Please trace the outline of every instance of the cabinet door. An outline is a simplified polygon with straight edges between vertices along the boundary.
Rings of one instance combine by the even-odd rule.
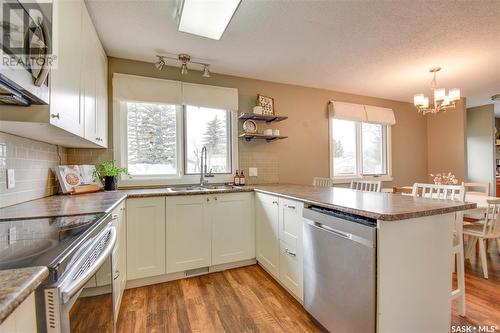
[[[126,223],[127,229],[126,236],[127,278],[129,280],[165,274],[165,198],[145,198],[127,199],[127,206]]]
[[[278,198],[273,196],[260,193],[256,193],[256,249],[257,259],[262,266],[275,277],[279,277],[279,225],[279,205]]]
[[[84,44],[82,62],[82,88],[81,92],[82,100],[82,107],[84,111],[85,127],[84,137],[92,142],[99,143],[97,126],[98,118],[96,104],[96,99],[97,89],[96,89],[98,65],[97,38],[91,19],[84,5],[82,17],[82,44]]]
[[[249,259],[255,258],[255,225],[253,199],[252,193],[235,193],[233,194],[225,194],[213,196],[213,202],[211,206],[212,216],[212,265],[217,265]]]
[[[122,298],[126,283],[126,218],[125,203],[123,203],[118,207],[116,208],[114,212],[118,217],[115,224],[117,227],[118,232],[117,243],[113,256],[115,260],[113,264],[115,292],[114,296],[115,318],[115,322],[118,317]]]
[[[84,114],[80,104],[81,74],[81,57],[83,50],[81,37],[82,27],[82,14],[84,6],[83,1],[79,0],[72,1],[58,0],[53,1],[53,17],[54,29],[56,32],[53,45],[57,56],[57,61],[51,70],[50,77],[50,123],[67,131],[82,137],[84,136]]]
[[[206,267],[211,265],[211,233],[209,209],[210,197],[197,195],[198,196],[183,196],[166,198],[166,208],[168,213],[166,218],[167,224],[166,236],[167,242],[167,273],[178,272],[197,268]]]
[[[37,331],[36,317],[35,302],[35,297],[33,292],[0,324],[0,333],[36,333]]]
[[[96,95],[97,133],[96,137],[99,139],[97,143],[103,147],[107,147],[108,133],[108,121],[107,78],[107,57],[98,38],[97,41],[97,62],[96,85]]]
[[[294,247],[298,245],[298,238],[301,237],[302,231],[302,219],[303,203],[281,198],[279,200],[280,213],[279,214],[279,228],[280,226],[279,235],[280,239],[285,241],[289,244],[293,245]]]
[[[302,265],[299,263],[302,259],[297,248],[292,245],[287,244],[285,241],[280,241],[280,252],[279,275],[279,279],[284,286],[291,292],[300,299],[303,300],[302,291]]]

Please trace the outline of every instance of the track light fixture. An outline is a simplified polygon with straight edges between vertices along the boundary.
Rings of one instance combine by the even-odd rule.
[[[186,54],[179,54],[177,58],[168,56],[156,55],[157,59],[155,63],[155,68],[159,70],[159,71],[163,70],[163,69],[166,64],[166,60],[179,61],[181,64],[180,71],[182,75],[188,74],[188,64],[194,64],[203,66],[202,72],[202,76],[208,78],[212,76],[209,69],[209,64],[195,61],[191,60],[190,55]]]

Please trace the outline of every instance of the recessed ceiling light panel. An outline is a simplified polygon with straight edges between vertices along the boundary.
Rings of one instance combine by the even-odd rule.
[[[209,38],[219,40],[223,34],[232,18],[241,0],[183,0],[179,11],[178,30],[184,32]]]

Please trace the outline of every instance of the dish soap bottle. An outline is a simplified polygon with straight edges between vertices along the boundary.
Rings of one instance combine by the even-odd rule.
[[[242,186],[244,186],[246,182],[245,176],[243,172],[243,170],[241,170],[240,173],[240,177],[239,184]]]
[[[240,177],[237,169],[236,172],[236,173],[234,177],[234,185],[239,186],[240,184]]]

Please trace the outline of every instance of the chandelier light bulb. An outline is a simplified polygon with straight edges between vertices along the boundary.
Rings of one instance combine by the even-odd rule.
[[[436,101],[440,101],[444,100],[446,96],[446,92],[444,88],[439,88],[434,90],[434,100]]]
[[[456,101],[460,99],[460,89],[456,88],[452,88],[454,89],[450,89],[448,96],[449,96],[450,101]]]

